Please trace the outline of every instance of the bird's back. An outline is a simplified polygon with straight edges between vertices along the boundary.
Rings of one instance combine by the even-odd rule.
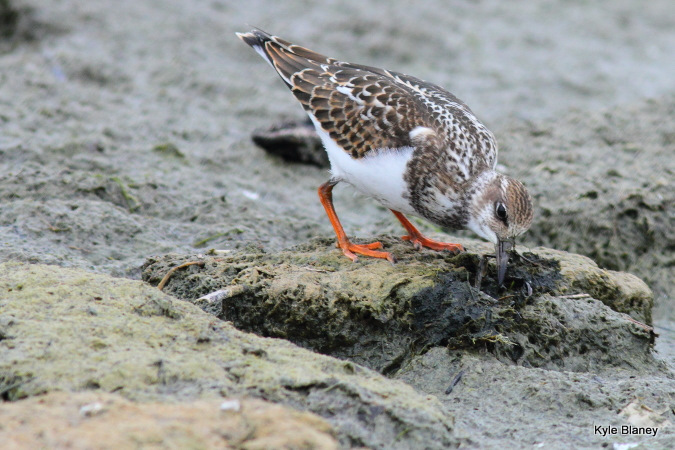
[[[497,146],[493,135],[461,100],[442,88],[414,77],[383,69],[339,61],[258,30],[238,35],[242,40],[255,49],[270,63],[306,110],[341,148],[353,158],[362,158],[374,153],[417,145],[409,134],[420,126],[433,131],[434,144],[450,154],[451,159],[465,162],[467,170],[457,176],[471,177],[474,172],[495,167],[497,155]]]

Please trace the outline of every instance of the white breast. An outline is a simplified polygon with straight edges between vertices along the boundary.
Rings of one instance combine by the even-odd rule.
[[[386,207],[407,214],[417,215],[408,200],[408,189],[403,177],[408,162],[412,155],[413,147],[403,147],[396,149],[386,149],[360,159],[354,159],[333,140],[321,127],[316,120],[310,116],[325,147],[331,164],[331,173],[333,178],[350,184],[360,192],[375,199]]]

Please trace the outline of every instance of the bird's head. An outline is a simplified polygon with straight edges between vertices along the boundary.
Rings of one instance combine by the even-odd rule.
[[[486,177],[477,181],[476,189],[471,201],[468,228],[485,239],[495,244],[498,272],[498,281],[501,286],[505,275],[508,258],[507,251],[513,247],[516,237],[528,230],[533,220],[533,205],[531,197],[523,184],[519,181],[493,171]]]

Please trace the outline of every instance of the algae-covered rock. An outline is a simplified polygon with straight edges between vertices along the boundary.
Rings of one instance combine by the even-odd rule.
[[[330,166],[327,154],[310,120],[301,121],[288,120],[271,126],[265,129],[260,129],[253,132],[252,141],[269,153],[278,156],[284,160],[291,162],[296,162],[314,165],[325,168]]]
[[[175,403],[137,403],[124,399],[121,395],[98,392],[54,392],[46,395],[0,405],[0,440],[5,448],[68,448],[91,449],[152,448],[206,448],[291,449],[306,448],[328,450],[339,448],[328,423],[314,414],[299,412],[286,407],[255,399],[203,400]]]
[[[173,271],[164,288],[241,327],[263,335],[283,337],[315,350],[372,367],[439,400],[454,415],[454,434],[466,447],[503,447],[506,439],[515,446],[555,448],[610,446],[630,438],[629,442],[667,448],[675,437],[675,380],[671,370],[651,355],[654,332],[642,321],[649,322],[653,297],[645,284],[632,275],[602,270],[586,257],[540,248],[511,257],[504,289],[496,287],[494,262],[481,256],[492,246],[473,240],[462,240],[468,251],[459,255],[413,250],[409,244],[383,237],[384,248],[397,254],[397,265],[363,257],[355,265],[334,248],[332,240],[316,240],[287,251],[266,253],[252,247],[237,253],[202,255],[168,255],[147,260],[143,278],[156,284],[172,269],[187,262],[197,263]],[[594,432],[596,425],[619,427],[637,423],[658,429],[658,435],[603,436]]]
[[[394,265],[382,260],[362,258],[355,265],[333,248],[331,240],[316,240],[287,251],[267,254],[257,251],[240,252],[224,256],[187,256],[171,255],[150,259],[144,268],[144,280],[156,283],[173,267],[190,260],[201,262],[174,273],[164,289],[243,329],[267,336],[280,337],[316,351],[357,362],[387,374],[394,373],[427,347],[440,346],[474,351],[486,349],[502,359],[522,365],[560,370],[585,371],[614,367],[643,368],[651,364],[652,330],[642,322],[650,322],[651,293],[644,283],[627,274],[616,274],[603,270],[586,258],[543,249],[512,257],[504,289],[496,287],[494,262],[488,262],[480,255],[489,251],[489,245],[467,240],[469,251],[456,256],[446,253],[413,250],[409,244],[383,237],[382,242],[397,255],[399,263]],[[223,290],[221,295],[204,299],[198,298],[215,290]]]
[[[57,391],[95,391],[112,392],[134,401],[153,402],[255,397],[319,415],[331,424],[341,445],[395,448],[445,448],[459,444],[452,434],[452,416],[436,398],[420,394],[404,383],[387,379],[374,372],[351,363],[312,353],[283,340],[262,338],[242,332],[186,302],[182,302],[144,283],[53,266],[7,263],[0,265],[0,392],[4,400],[14,400]]]
[[[548,249],[539,247],[536,252],[543,257],[556,259],[560,261],[560,272],[562,279],[558,286],[560,291],[568,294],[579,293],[587,293],[594,298],[599,300],[614,310],[628,314],[635,319],[652,325],[653,293],[640,278],[628,273],[602,269],[593,261],[587,257],[581,255]]]

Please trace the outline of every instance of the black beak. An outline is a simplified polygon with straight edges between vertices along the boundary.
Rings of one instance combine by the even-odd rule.
[[[505,277],[507,265],[509,257],[508,252],[513,246],[512,242],[506,241],[498,240],[495,251],[496,255],[496,261],[498,272],[498,286],[502,286]]]

